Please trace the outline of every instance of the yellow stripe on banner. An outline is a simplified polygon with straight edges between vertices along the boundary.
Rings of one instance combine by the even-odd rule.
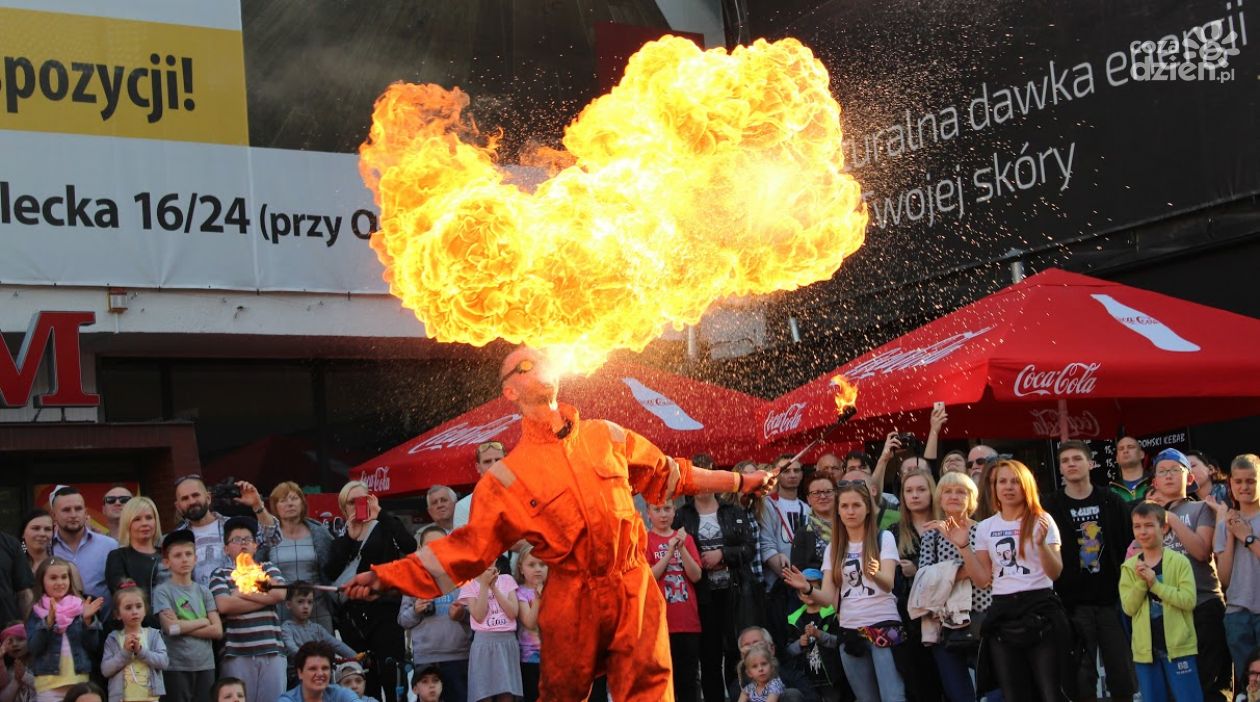
[[[242,34],[238,31],[13,9],[0,9],[0,129],[86,134],[240,145],[249,143]]]

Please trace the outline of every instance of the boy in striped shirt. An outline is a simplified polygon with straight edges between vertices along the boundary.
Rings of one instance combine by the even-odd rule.
[[[222,567],[212,572],[209,588],[223,621],[224,633],[220,675],[239,678],[244,681],[248,702],[270,702],[279,698],[286,689],[286,661],[281,625],[276,606],[284,600],[285,590],[280,589],[241,595],[231,577],[232,567]],[[241,553],[255,554],[257,549],[257,523],[248,517],[233,517],[224,524],[225,553],[233,563]],[[284,585],[283,577],[278,568],[268,561],[258,563],[273,585]]]

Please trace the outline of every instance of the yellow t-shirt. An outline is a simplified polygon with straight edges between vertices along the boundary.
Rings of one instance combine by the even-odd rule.
[[[35,684],[37,693],[55,690],[81,683],[88,682],[89,678],[88,674],[75,674],[74,669],[74,663],[67,635],[63,635],[60,656],[60,666],[58,674],[35,676]]]
[[[136,657],[118,673],[123,676],[124,683],[123,690],[123,702],[153,702],[159,699],[151,692],[150,685],[152,670],[148,664]],[[147,647],[147,635],[142,630],[141,639],[141,646],[142,650]],[[120,645],[125,639],[125,633],[120,631],[113,634],[120,637]]]

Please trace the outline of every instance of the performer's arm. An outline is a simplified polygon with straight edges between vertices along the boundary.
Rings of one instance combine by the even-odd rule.
[[[738,473],[702,469],[694,466],[685,458],[670,458],[643,436],[608,421],[613,441],[624,444],[632,489],[642,495],[649,504],[660,504],[676,495],[690,495],[703,492],[727,493],[747,491],[752,480]]]
[[[372,566],[382,588],[394,588],[416,597],[434,599],[481,574],[501,554],[520,539],[528,519],[520,495],[510,489],[515,483],[515,477],[503,462],[493,465],[478,483],[473,493],[468,524],[454,531],[448,536],[423,547],[418,552],[391,563]]]

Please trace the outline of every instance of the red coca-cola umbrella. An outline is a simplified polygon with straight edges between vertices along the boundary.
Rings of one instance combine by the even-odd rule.
[[[668,454],[682,456],[707,453],[726,466],[743,459],[762,457],[770,450],[759,445],[755,428],[768,403],[762,399],[653,368],[622,362],[611,362],[589,377],[563,379],[558,398],[577,407],[583,417],[612,420],[645,436]],[[350,470],[351,478],[366,481],[376,493],[398,495],[418,492],[438,483],[457,487],[474,483],[479,478],[474,466],[474,449],[480,443],[496,439],[510,449],[521,436],[520,417],[514,405],[500,396]]]
[[[950,405],[947,435],[1024,438],[1069,436],[1073,438],[1111,437],[1122,426],[1129,432],[1145,434],[1260,413],[1260,320],[1091,277],[1050,269],[980,300],[890,342],[776,399],[762,416],[760,431],[762,442],[791,444],[819,432],[835,437],[875,438],[890,430],[922,431],[935,401]],[[839,372],[858,387],[857,415],[842,427],[828,429],[836,420],[831,378]]]

